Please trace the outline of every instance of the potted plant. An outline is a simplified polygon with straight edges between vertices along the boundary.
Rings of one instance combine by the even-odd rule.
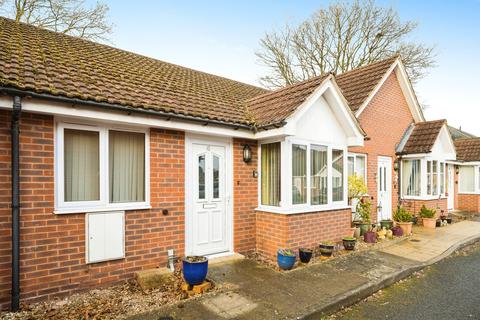
[[[427,228],[435,229],[436,225],[436,217],[435,219],[436,210],[432,209],[428,209],[424,204],[421,208],[419,213],[422,218],[423,226]]]
[[[391,229],[393,236],[398,236],[396,237],[403,236],[403,229],[399,226],[395,226]]]
[[[389,219],[384,219],[380,221],[380,224],[382,229],[385,228],[386,230],[390,230],[393,226],[393,220]]]
[[[335,245],[333,242],[327,241],[325,241],[321,243],[319,247],[320,247],[320,251],[322,256],[326,257],[330,257],[334,251]]]
[[[198,285],[205,281],[208,270],[208,259],[203,256],[186,256],[182,261],[182,270],[183,276],[187,284],[191,286]]]
[[[350,251],[355,249],[356,243],[356,238],[354,237],[345,237],[341,240],[343,240],[343,245],[345,249],[346,250],[350,250]]]
[[[348,192],[349,202],[352,207],[352,212],[354,212],[353,224],[356,226],[360,224],[358,212],[358,206],[360,199],[366,195],[368,191],[363,178],[354,174],[348,177]]]
[[[313,252],[313,250],[308,248],[300,248],[299,251],[299,257],[301,262],[303,263],[307,263],[311,260]]]
[[[277,252],[277,262],[280,269],[284,270],[288,270],[292,269],[296,261],[296,256],[294,252],[290,249],[279,249]]]
[[[375,231],[369,230],[364,233],[364,241],[367,243],[376,243],[377,237],[377,233]]]
[[[394,221],[395,219],[397,225],[402,229],[404,235],[410,235],[412,232],[412,221],[411,223],[412,218],[412,214],[405,209],[405,208],[401,206],[400,205],[394,213]]]
[[[362,221],[360,225],[360,233],[361,237],[366,231],[368,231],[371,225],[370,224],[371,204],[370,200],[363,198],[362,198],[359,203],[357,207],[357,211]]]

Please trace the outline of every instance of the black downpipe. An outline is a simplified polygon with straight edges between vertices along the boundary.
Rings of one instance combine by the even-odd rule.
[[[11,138],[12,180],[12,280],[11,307],[12,311],[18,311],[20,302],[20,285],[19,281],[20,275],[20,270],[19,266],[20,260],[20,195],[19,172],[19,123],[21,111],[21,98],[18,96],[14,96],[13,109],[11,123]]]

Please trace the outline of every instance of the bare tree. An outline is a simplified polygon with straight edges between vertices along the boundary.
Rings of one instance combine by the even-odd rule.
[[[4,14],[18,22],[22,22],[55,31],[97,41],[106,40],[112,29],[112,25],[107,20],[108,7],[105,3],[98,2],[91,8],[87,7],[84,0],[0,0],[0,5]]]
[[[408,38],[418,25],[414,21],[401,22],[397,12],[392,9],[378,6],[372,1],[356,1],[352,3],[340,2],[333,3],[327,8],[322,8],[315,13],[307,20],[297,26],[291,26],[287,24],[283,30],[266,34],[260,43],[261,48],[256,54],[262,64],[268,67],[269,73],[261,78],[261,83],[268,87],[281,87],[328,72],[341,73],[400,53],[412,82],[426,75],[427,69],[434,66],[434,49],[421,43],[411,42]]]

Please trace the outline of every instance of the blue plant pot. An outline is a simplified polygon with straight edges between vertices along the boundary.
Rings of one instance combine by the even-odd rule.
[[[202,283],[205,281],[208,270],[208,260],[206,257],[205,260],[200,262],[190,262],[183,259],[182,263],[183,267],[182,272],[183,272],[183,276],[186,282],[190,285],[197,285]]]
[[[286,256],[282,254],[279,252],[277,252],[277,262],[279,267],[283,270],[288,270],[292,269],[294,265],[296,260],[296,256],[295,255],[291,256]]]

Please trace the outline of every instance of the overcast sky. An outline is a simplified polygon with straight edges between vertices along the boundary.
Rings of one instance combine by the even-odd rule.
[[[319,7],[327,5],[328,1],[299,0],[215,1],[117,1],[109,0],[110,17],[115,25],[112,37],[114,46],[148,56],[241,81],[258,85],[258,79],[265,72],[256,59],[254,52],[259,48],[258,43],[265,33],[282,27],[286,22],[297,23],[307,18]],[[431,70],[430,74],[416,85],[416,91],[420,101],[428,107],[425,112],[428,120],[447,118],[449,124],[480,136],[480,127],[478,123],[480,119],[480,67],[478,58],[480,54],[480,0],[447,1],[379,1],[378,3],[395,8],[403,20],[415,20],[421,24],[412,38],[436,47],[438,67]]]

